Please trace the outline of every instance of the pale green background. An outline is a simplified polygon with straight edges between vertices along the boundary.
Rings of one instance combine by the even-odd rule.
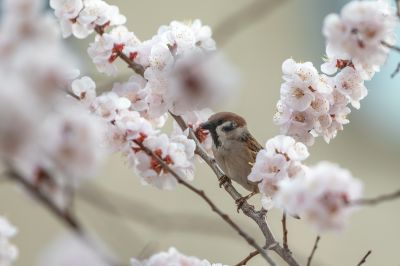
[[[133,256],[145,256],[173,245],[184,253],[231,265],[236,263],[253,250],[240,237],[211,212],[204,202],[182,187],[172,192],[161,191],[154,188],[141,186],[139,180],[119,156],[113,156],[105,164],[94,182],[115,194],[129,198],[136,205],[120,207],[127,219],[102,212],[81,200],[77,202],[77,214],[87,227],[97,230],[115,252],[126,262]],[[299,61],[311,61],[318,67],[324,54],[324,41],[321,31],[324,15],[338,10],[343,1],[321,0],[291,0],[236,35],[221,49],[242,73],[243,81],[239,95],[222,109],[236,112],[247,118],[250,129],[261,143],[278,133],[278,128],[271,122],[281,83],[281,63],[290,56]],[[310,150],[309,164],[322,160],[334,161],[351,170],[353,174],[364,181],[366,196],[372,196],[400,188],[399,169],[400,143],[399,139],[400,99],[399,76],[391,81],[390,74],[400,59],[395,53],[385,68],[368,86],[370,92],[368,97],[364,100],[360,111],[354,111],[350,117],[351,122],[329,146],[320,140]],[[355,265],[369,248],[374,250],[366,265],[398,265],[400,258],[400,216],[399,211],[400,201],[361,210],[351,217],[350,224],[343,233],[323,235],[313,265]],[[215,26],[230,14],[238,10],[252,1],[226,0],[185,1],[181,0],[157,1],[112,0],[108,2],[118,5],[128,18],[128,28],[143,40],[152,36],[160,25],[169,23],[172,19],[185,20],[199,18],[206,24]],[[39,255],[50,241],[66,229],[34,201],[24,195],[11,184],[3,182],[0,187],[0,213],[7,215],[20,231],[15,240],[21,253],[16,266],[34,266]],[[212,199],[248,232],[261,241],[262,237],[253,223],[241,214],[237,214],[234,204],[225,192],[219,189],[215,178],[206,166],[199,164],[194,185],[205,189]],[[289,219],[289,244],[295,255],[304,264],[316,235],[312,228],[303,221]],[[278,239],[281,239],[280,213],[276,210],[267,217]],[[71,41],[71,47],[80,53],[82,60],[87,60],[87,41]],[[248,265],[266,265],[258,257]],[[86,61],[89,75],[95,73],[92,65]],[[104,77],[97,77],[98,84],[104,84]],[[109,201],[120,204],[114,197],[108,197]]]

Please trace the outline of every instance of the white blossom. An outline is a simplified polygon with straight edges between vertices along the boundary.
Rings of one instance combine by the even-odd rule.
[[[279,135],[267,141],[265,148],[258,153],[251,172],[247,179],[253,182],[259,182],[259,190],[268,198],[272,198],[279,189],[279,183],[283,180],[296,178],[304,174],[304,167],[300,162],[306,159],[309,155],[307,148],[304,144],[297,142],[291,137]],[[267,205],[265,197],[263,200],[263,205]]]
[[[17,247],[10,242],[10,239],[16,235],[18,231],[17,230],[5,217],[1,216],[0,217],[0,266],[11,266],[18,256],[18,251]]]
[[[79,79],[74,80],[71,85],[73,94],[79,98],[79,99],[84,101],[87,102],[92,102],[96,96],[96,85],[94,81],[89,77],[86,76]]]
[[[171,138],[164,134],[148,137],[143,141],[143,145],[152,151],[156,155],[162,159],[169,167],[182,177],[185,181],[189,181],[193,180],[194,167],[193,163],[195,144],[193,140],[189,140],[185,135],[176,135]],[[134,159],[137,171],[141,178],[142,184],[150,184],[162,189],[173,189],[177,184],[176,178],[167,170],[163,168],[162,164],[158,162],[156,158],[149,156],[146,152],[141,150],[137,145],[133,143],[132,149],[135,153]]]
[[[51,242],[49,246],[45,248],[38,261],[37,266],[56,266],[54,265],[71,266],[81,265],[90,266],[105,266],[110,265],[105,262],[103,257],[100,256],[98,252],[79,239],[73,236],[62,235]]]
[[[174,248],[171,247],[167,252],[163,252],[157,253],[153,255],[148,259],[143,261],[140,261],[136,259],[131,259],[131,266],[226,266],[228,265],[223,265],[219,263],[213,264],[205,260],[201,260],[195,257],[191,256],[187,256],[179,252]]]
[[[93,32],[96,26],[102,27],[103,29],[108,26],[115,26],[124,24],[127,20],[123,15],[119,14],[119,10],[117,6],[110,5],[101,0],[51,0],[50,5],[55,11],[55,15],[60,21],[63,37],[68,37],[72,34],[76,37],[81,39],[85,38]]]
[[[192,128],[197,138],[207,152],[208,154],[212,155],[212,140],[211,136],[207,130],[200,128],[200,124],[205,123],[214,112],[210,109],[207,108],[202,110],[189,112],[188,112],[181,116],[188,126],[188,127]],[[173,125],[173,129],[174,133],[172,134],[186,134],[189,132],[183,132],[180,126],[174,121]]]
[[[40,151],[42,155],[39,161],[41,167],[54,177],[62,177],[78,184],[84,177],[93,177],[100,164],[105,149],[101,147],[105,141],[105,124],[96,117],[76,104],[67,101],[58,103],[58,110],[48,115],[43,121],[38,133],[42,140]]]
[[[370,79],[374,73],[379,70],[386,60],[387,56],[389,52],[389,48],[385,47],[382,42],[393,44],[394,40],[394,30],[397,20],[394,10],[386,0],[378,0],[376,1],[351,1],[342,8],[340,15],[334,14],[328,15],[325,19],[323,32],[327,40],[327,54],[335,59],[346,60],[351,60],[355,67],[355,69],[361,73],[364,79]]]
[[[114,92],[120,96],[129,99],[131,103],[131,109],[138,112],[147,111],[148,109],[147,99],[148,93],[147,89],[145,89],[147,82],[143,77],[135,73],[134,73],[127,82],[123,83],[115,83],[112,90]]]
[[[97,68],[99,72],[108,74],[109,75],[116,75],[118,69],[115,63],[116,58],[121,54],[126,46],[136,46],[140,44],[140,42],[137,37],[133,33],[128,31],[126,27],[122,26],[118,26],[109,33],[105,33],[102,35],[97,35],[94,42],[90,44],[88,49],[88,53],[92,59]]]
[[[348,206],[351,202],[361,197],[362,186],[360,181],[352,177],[350,172],[334,164],[326,162],[322,162],[308,169],[305,176],[291,180],[288,179],[281,182],[279,190],[276,194],[274,199],[277,206],[285,209],[288,213],[302,217],[315,226],[318,231],[339,230],[343,228],[350,213],[353,211],[354,207]]]

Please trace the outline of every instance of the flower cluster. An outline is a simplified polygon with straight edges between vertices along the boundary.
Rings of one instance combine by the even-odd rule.
[[[186,181],[191,181],[194,177],[194,168],[193,161],[195,146],[194,140],[189,140],[186,136],[180,135],[170,138],[164,134],[156,136],[148,137],[143,141],[143,145],[148,148],[176,173],[182,177]],[[154,156],[150,156],[144,151],[134,145],[132,149],[136,151],[135,161],[137,170],[142,178],[142,184],[151,184],[162,189],[174,189],[177,183],[178,183],[176,178],[166,169],[163,166]]]
[[[119,10],[118,7],[110,5],[101,0],[50,0],[50,5],[55,11],[55,15],[59,20],[63,36],[66,37],[70,36],[71,34],[78,38],[85,38],[92,33],[93,33],[96,27],[106,28],[108,26],[120,25],[125,23],[126,19],[123,15],[119,14]]]
[[[13,237],[17,234],[17,229],[12,225],[9,222],[5,217],[0,216],[0,266],[11,266],[18,256],[18,248],[8,241]]]
[[[367,96],[367,90],[363,82],[372,78],[386,60],[389,50],[387,46],[392,44],[394,39],[394,29],[397,17],[387,2],[379,0],[371,1],[353,1],[347,4],[342,10],[341,15],[332,14],[326,17],[323,32],[327,39],[327,47],[326,52],[328,57],[321,67],[323,74],[319,74],[316,68],[310,63],[297,63],[290,59],[286,60],[282,66],[284,82],[281,87],[281,98],[277,105],[277,112],[274,118],[274,122],[279,125],[282,133],[292,136],[308,145],[313,145],[315,137],[322,136],[327,143],[336,136],[338,131],[343,130],[343,126],[349,122],[346,117],[351,111],[347,105],[351,104],[355,109],[360,109],[360,100]]]
[[[69,186],[77,184],[85,178],[93,175],[99,164],[102,153],[101,145],[104,125],[73,99],[65,97],[65,91],[72,80],[79,75],[79,71],[74,68],[75,62],[59,38],[59,32],[56,21],[52,19],[48,13],[42,12],[43,0],[19,0],[17,1],[4,1],[3,6],[4,16],[1,28],[0,47],[0,77],[3,81],[0,85],[0,153],[1,160],[33,184],[58,199],[63,200],[63,186]]]
[[[157,34],[149,40],[141,42],[133,33],[128,31],[126,27],[122,26],[115,27],[110,31],[96,36],[95,41],[91,43],[88,52],[99,71],[114,76],[118,71],[115,60],[121,57],[143,70],[143,79],[140,99],[147,104],[147,113],[151,118],[159,117],[170,111],[180,115],[192,111],[212,106],[219,102],[221,98],[226,96],[237,85],[236,72],[224,59],[221,55],[215,53],[215,43],[211,36],[211,29],[207,26],[203,26],[199,20],[187,23],[173,21],[167,26],[161,26]]]
[[[361,182],[353,178],[350,172],[334,164],[326,162],[322,162],[317,165],[307,169],[307,174],[302,177],[291,180],[285,180],[280,184],[280,188],[275,197],[275,201],[276,205],[283,208],[289,213],[294,215],[298,215],[308,221],[316,227],[318,231],[334,230],[338,230],[342,229],[349,215],[355,208],[348,205],[361,196],[362,188]]]
[[[280,188],[280,183],[285,180],[295,179],[304,175],[305,173],[305,167],[301,162],[306,159],[309,155],[307,148],[303,143],[297,142],[291,137],[280,135],[267,141],[265,148],[257,154],[256,161],[249,176],[248,177],[249,181],[257,182],[260,192],[263,193],[263,197],[262,202],[265,209],[271,208],[273,204],[273,199],[276,193]]]
[[[143,78],[137,75],[133,75],[126,84],[115,83],[112,91],[96,96],[95,83],[89,77],[85,77],[75,80],[72,84],[72,91],[91,112],[95,114],[107,124],[108,143],[112,150],[120,152],[126,156],[131,166],[135,168],[141,178],[142,184],[150,184],[161,189],[171,189],[175,187],[177,183],[177,179],[159,162],[155,156],[157,156],[174,171],[187,181],[192,181],[194,174],[194,166],[193,162],[194,156],[195,144],[193,140],[189,140],[186,135],[180,133],[176,133],[169,137],[165,134],[161,134],[156,128],[159,124],[163,125],[165,121],[152,121],[145,118],[146,113],[142,111],[143,104],[141,102],[140,95]],[[148,151],[141,148],[138,144],[142,144],[154,154],[154,156],[148,154]]]
[[[144,184],[151,184],[159,188],[172,189],[178,181],[156,159],[138,145],[138,142],[144,145],[165,162],[168,166],[187,180],[193,179],[194,142],[187,138],[187,132],[183,132],[176,127],[170,137],[160,133],[158,129],[164,126],[169,112],[183,116],[194,130],[207,150],[211,150],[211,139],[205,132],[198,128],[199,124],[209,117],[210,111],[201,111],[218,103],[237,82],[236,73],[224,60],[221,55],[215,53],[216,47],[210,27],[202,25],[200,20],[185,22],[172,21],[169,25],[161,26],[155,36],[146,41],[141,41],[123,25],[125,21],[114,7],[106,4],[102,1],[86,0],[80,1],[52,0],[51,5],[60,21],[65,35],[73,34],[80,38],[86,37],[93,31],[97,32],[94,42],[89,45],[88,52],[99,72],[115,76],[118,71],[116,59],[121,58],[136,71],[127,82],[114,84],[111,91],[96,96],[95,82],[87,77],[74,80],[71,86],[72,93],[93,113],[100,117],[107,125],[108,142],[114,151],[122,152],[141,177]]]
[[[167,252],[161,252],[153,255],[148,259],[143,261],[139,261],[135,259],[131,259],[131,266],[184,266],[188,265],[193,266],[225,266],[219,263],[211,263],[206,260],[201,260],[195,257],[187,256],[180,253],[174,248],[170,248]]]

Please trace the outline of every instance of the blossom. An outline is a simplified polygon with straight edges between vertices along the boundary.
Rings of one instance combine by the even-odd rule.
[[[307,148],[304,144],[297,142],[291,137],[279,135],[267,141],[265,148],[258,152],[256,160],[248,177],[248,180],[254,182],[258,182],[259,190],[268,198],[273,198],[275,194],[279,189],[279,185],[282,180],[296,178],[304,174],[304,167],[301,163],[301,161],[305,160],[309,155]],[[265,206],[266,199],[264,197],[263,201]]]
[[[120,96],[130,100],[131,104],[131,108],[135,111],[146,111],[148,108],[147,100],[148,92],[145,88],[147,81],[141,76],[135,73],[134,73],[127,82],[123,83],[115,83],[112,90],[114,92]]]
[[[77,238],[73,236],[62,235],[53,240],[48,247],[45,248],[39,259],[38,266],[52,266],[56,265],[71,266],[79,265],[92,266],[107,266],[109,263],[104,262],[104,258],[95,250],[86,243]]]
[[[382,45],[382,42],[393,44],[394,40],[394,30],[397,20],[394,10],[387,1],[381,0],[376,1],[352,1],[345,5],[341,11],[340,15],[335,14],[331,14],[326,17],[324,23],[323,32],[327,40],[327,52],[332,57],[342,60],[350,60],[354,65],[356,70],[361,72],[364,79],[370,79],[375,72],[379,70],[380,66],[383,65],[389,52],[389,48]]]
[[[152,255],[149,259],[142,261],[135,259],[131,259],[131,266],[190,266],[225,266],[219,263],[212,264],[206,260],[201,260],[195,257],[183,255],[174,248],[172,247],[166,252],[162,252]]]
[[[104,93],[94,99],[91,107],[94,112],[95,113],[110,122],[114,121],[117,114],[123,110],[127,110],[131,106],[131,102],[127,98],[118,96],[115,92],[108,92]]]
[[[164,162],[168,166],[186,181],[190,181],[193,180],[194,167],[193,163],[195,144],[193,140],[189,140],[185,135],[177,135],[170,138],[165,134],[160,135],[152,136],[148,137],[143,141],[143,145],[152,151],[156,155],[161,158]],[[149,155],[134,143],[132,145],[132,149],[135,154],[133,157],[135,161],[134,164],[143,184],[150,184],[162,189],[173,189],[176,185],[178,183],[176,178],[166,169],[163,166],[157,159]]]
[[[116,58],[123,53],[125,46],[137,46],[140,42],[137,37],[133,33],[128,31],[126,27],[122,26],[118,26],[109,33],[105,33],[102,35],[97,35],[94,42],[90,44],[88,49],[88,53],[92,59],[97,68],[99,72],[108,74],[109,75],[116,75],[118,69],[115,63]]]
[[[94,81],[89,77],[86,77],[86,76],[79,79],[74,80],[71,85],[73,94],[79,98],[79,99],[84,101],[89,102],[93,101],[96,96],[96,85]]]
[[[360,109],[360,100],[366,97],[368,93],[367,89],[364,85],[364,81],[357,71],[351,67],[346,67],[336,75],[333,79],[333,87],[348,98],[353,106],[355,108]]]
[[[308,221],[315,226],[318,231],[339,230],[343,228],[348,217],[354,208],[348,205],[353,201],[361,197],[362,187],[361,182],[353,177],[349,171],[339,167],[338,165],[327,162],[322,162],[314,166],[309,168],[305,176],[291,180],[288,179],[281,182],[279,191],[276,193],[275,198],[276,205],[284,209],[291,214],[297,214]]]
[[[297,64],[290,58],[283,63],[284,82],[281,88],[281,98],[278,102],[276,107],[277,111],[273,119],[275,124],[279,125],[282,134],[286,134],[307,145],[313,145],[315,137],[322,136],[327,143],[336,136],[339,130],[343,130],[343,126],[349,122],[347,116],[351,111],[348,107],[349,102],[356,108],[360,108],[360,102],[367,94],[367,90],[364,85],[364,81],[359,73],[350,62],[342,62],[340,69],[334,76],[327,76],[323,74],[318,74],[317,70],[309,63]]]
[[[239,77],[235,68],[226,61],[222,55],[218,54],[199,54],[197,53],[188,55],[177,62],[172,72],[172,79],[171,84],[173,85],[169,92],[172,93],[173,102],[171,111],[176,114],[183,114],[188,111],[199,110],[205,108],[211,108],[235,93],[235,89],[239,83]]]
[[[68,37],[72,34],[76,37],[81,39],[85,38],[93,32],[96,26],[104,27],[121,25],[125,23],[126,19],[123,15],[119,14],[119,10],[117,6],[110,5],[101,0],[51,0],[50,5],[55,11],[55,16],[59,19],[63,37]]]
[[[212,155],[212,140],[211,136],[208,131],[204,130],[205,129],[200,128],[200,124],[205,123],[214,112],[210,109],[207,108],[202,110],[189,112],[182,115],[183,120],[185,121],[189,128],[192,128],[197,138],[207,152],[208,154]],[[180,126],[174,120],[173,127],[173,134],[187,134],[187,132],[183,132]]]
[[[58,110],[48,115],[40,126],[39,133],[42,140],[39,151],[43,155],[39,162],[42,168],[44,169],[55,178],[60,177],[67,179],[76,184],[86,177],[92,177],[95,173],[101,161],[105,149],[101,147],[105,139],[105,124],[96,117],[76,104],[66,102],[58,104]]]
[[[18,256],[18,250],[16,246],[9,242],[10,238],[14,237],[17,233],[17,229],[4,217],[0,215],[0,266],[11,266]]]

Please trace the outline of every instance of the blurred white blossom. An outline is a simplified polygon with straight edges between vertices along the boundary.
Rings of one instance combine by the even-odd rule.
[[[52,241],[49,245],[43,252],[40,257],[38,261],[37,266],[75,266],[79,265],[90,266],[107,266],[109,265],[95,250],[79,239],[73,236],[66,236],[61,236]]]
[[[16,246],[11,243],[10,244],[10,239],[16,235],[18,231],[17,230],[5,217],[1,216],[0,217],[0,266],[11,266],[18,256],[18,250]]]
[[[187,256],[182,254],[175,249],[171,247],[167,252],[162,252],[152,255],[148,260],[140,261],[135,259],[131,259],[131,266],[228,266],[218,263],[211,263],[206,260],[202,260],[192,256]]]
[[[327,54],[335,59],[347,60],[351,60],[355,68],[364,79],[370,79],[374,73],[378,71],[385,62],[390,49],[381,43],[393,44],[395,39],[394,30],[398,20],[394,8],[393,9],[387,0],[369,0],[367,1],[351,1],[342,8],[340,15],[334,14],[328,15],[325,19],[323,32],[327,40]]]
[[[280,188],[275,197],[275,204],[284,209],[291,214],[298,215],[314,225],[318,231],[339,230],[343,228],[349,215],[355,208],[349,205],[353,201],[361,197],[362,189],[362,185],[360,181],[354,178],[349,171],[339,167],[338,165],[327,162],[322,162],[312,167],[307,170],[307,174],[302,177],[291,180],[287,179],[280,183]]]

